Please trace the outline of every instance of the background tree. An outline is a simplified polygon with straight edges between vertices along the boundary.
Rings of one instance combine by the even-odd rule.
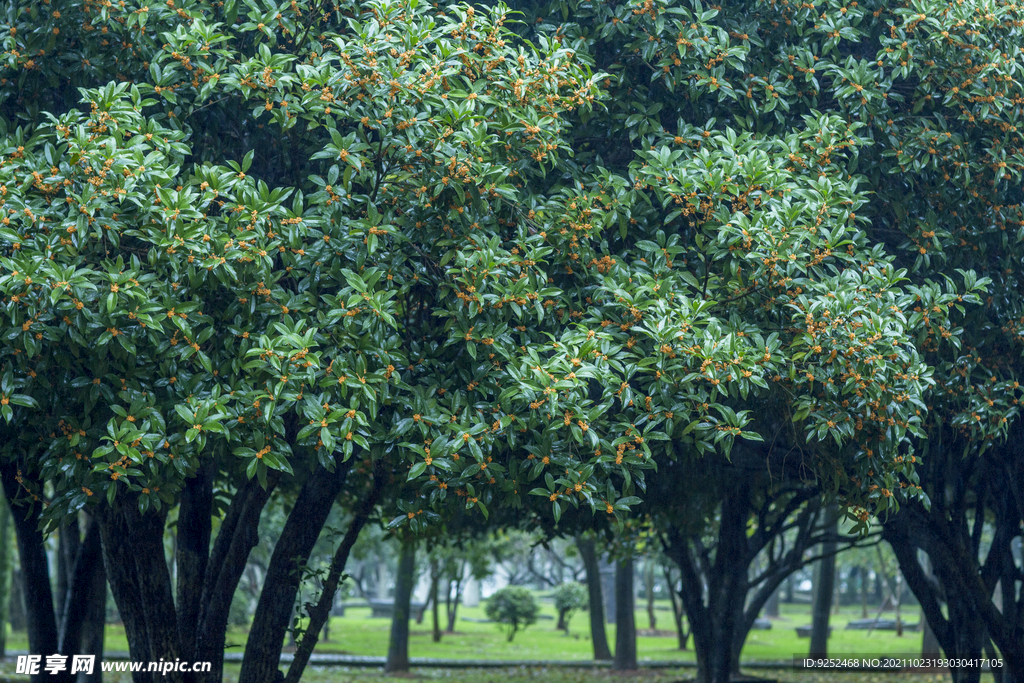
[[[569,634],[569,626],[575,611],[588,609],[589,603],[586,586],[577,582],[559,584],[553,591],[554,605],[558,615],[556,628]]]

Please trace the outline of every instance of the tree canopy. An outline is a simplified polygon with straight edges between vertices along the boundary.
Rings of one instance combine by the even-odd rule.
[[[728,455],[736,439],[790,452],[861,524],[910,500],[929,503],[916,468],[928,441],[945,429],[976,453],[1004,439],[1020,408],[1021,246],[1021,7],[1004,1],[750,0],[720,6],[689,0],[519,2],[440,6],[420,0],[337,1],[21,0],[7,4],[0,25],[5,60],[0,65],[0,336],[0,454],[25,497],[49,499],[44,520],[53,527],[80,511],[131,510],[162,530],[164,513],[200,482],[264,500],[283,481],[330,502],[340,490],[380,492],[380,477],[409,482],[387,495],[394,524],[421,530],[459,506],[487,515],[494,505],[543,507],[555,525],[569,509],[626,517],[664,460]],[[989,625],[1005,653],[1021,637]],[[1021,520],[1024,505],[1007,490],[1008,519]]]

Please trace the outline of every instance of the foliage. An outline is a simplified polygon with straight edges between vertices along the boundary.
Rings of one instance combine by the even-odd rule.
[[[668,458],[729,454],[736,439],[799,453],[801,465],[862,522],[913,495],[927,503],[916,470],[922,440],[950,428],[970,455],[1003,438],[1019,411],[1024,311],[1020,283],[1024,149],[1019,123],[1022,7],[1003,1],[746,0],[721,6],[686,0],[517,2],[439,8],[421,0],[270,2],[17,0],[0,14],[0,199],[4,213],[0,227],[0,454],[17,466],[26,497],[54,491],[49,523],[123,497],[143,510],[166,510],[200,465],[213,461],[223,488],[304,473],[356,457],[364,480],[371,460],[385,460],[407,487],[393,504],[392,524],[420,529],[457,506],[488,514],[490,507],[527,505],[557,521],[576,508],[624,517],[644,494],[650,470]]]
[[[489,599],[485,610],[489,619],[504,626],[507,634],[507,640],[511,643],[517,631],[535,623],[539,612],[539,607],[535,598],[530,590],[521,586],[507,586],[494,593]]]

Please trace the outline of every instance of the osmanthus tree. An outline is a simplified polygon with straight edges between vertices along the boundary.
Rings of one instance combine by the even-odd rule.
[[[637,465],[652,457],[651,443],[666,436],[676,445],[700,454],[728,450],[736,438],[758,439],[748,426],[751,407],[769,395],[786,397],[782,421],[797,423],[786,443],[803,448],[811,469],[844,498],[849,513],[862,521],[894,505],[902,492],[919,495],[907,436],[918,434],[931,372],[916,349],[916,337],[927,329],[950,329],[944,312],[959,299],[974,301],[981,285],[969,275],[961,285],[910,282],[891,252],[867,234],[864,210],[871,196],[870,178],[854,174],[861,150],[871,144],[864,123],[774,96],[775,86],[760,98],[743,98],[725,81],[750,68],[794,88],[772,56],[781,47],[806,50],[807,39],[794,29],[777,30],[767,21],[755,45],[748,34],[751,6],[710,9],[654,2],[639,6],[567,3],[539,8],[529,18],[536,31],[580,51],[590,51],[607,75],[607,112],[588,112],[573,129],[576,157],[560,163],[558,206],[535,205],[535,215],[544,217],[567,205],[558,231],[544,233],[565,263],[552,277],[564,294],[544,301],[557,316],[581,319],[577,340],[598,330],[609,337],[609,372],[602,377],[615,441],[602,458]],[[557,498],[566,492],[559,481],[535,492]],[[914,309],[923,305],[941,310],[927,317]]]
[[[1024,146],[1018,126],[1023,92],[1018,76],[1023,41],[1021,8],[1009,3],[922,3],[892,12],[875,61],[859,63],[849,76],[864,86],[880,144],[875,161],[882,173],[875,221],[883,238],[902,249],[917,278],[974,268],[991,279],[983,306],[967,308],[962,335],[951,337],[948,329],[920,338],[919,345],[936,369],[937,390],[929,403],[920,481],[932,500],[932,506],[910,505],[885,522],[885,534],[945,653],[972,659],[997,649],[1006,663],[1005,680],[1018,680],[1024,673],[1024,598],[1013,589],[1024,577],[1024,565],[1011,549],[1024,521],[1024,499],[1020,485],[1024,472],[1020,443],[1021,359],[1022,347],[1021,246],[1024,235],[1020,185]],[[900,106],[889,105],[873,85],[883,68],[892,74],[906,101]],[[977,681],[981,671],[968,668],[953,673],[956,680]],[[931,572],[921,565],[919,549],[928,554]],[[991,532],[991,549],[981,538]]]
[[[704,452],[745,432],[777,433],[861,518],[917,496],[909,511],[929,509],[914,467],[939,423],[985,427],[973,444],[999,439],[1017,411],[1019,215],[1017,140],[1019,7],[978,3],[746,2],[724,6],[652,0],[640,3],[522,2],[530,32],[592,54],[605,79],[607,109],[582,116],[573,129],[574,158],[561,164],[562,181],[580,212],[554,240],[577,264],[608,273],[604,287],[578,286],[578,298],[604,303],[601,322],[620,344],[623,438],[616,453],[627,459],[653,421],[689,450]],[[1008,550],[991,559],[985,572],[969,561],[950,562],[950,585],[972,585],[963,608],[987,620],[1001,651],[1020,649],[1019,608],[999,617],[990,597],[997,577],[1010,586],[1021,572]],[[1005,452],[987,472],[1009,470],[980,500],[1000,505],[1006,540],[1017,534],[1019,504],[1013,460]],[[781,399],[776,424],[749,425],[750,413],[769,395]],[[956,646],[953,634],[973,632],[950,623],[946,651],[973,657],[980,646]],[[951,558],[943,543],[972,552],[966,535],[929,546]],[[945,408],[928,388],[934,384],[958,398]],[[931,497],[944,495],[944,477],[924,482]],[[967,510],[953,527],[981,532],[965,520],[985,517]],[[590,239],[591,215],[607,226],[599,239]],[[932,517],[948,517],[941,500]],[[570,292],[571,272],[557,282]]]
[[[559,445],[593,437],[561,430],[528,405],[536,399],[502,386],[511,377],[558,372],[560,400],[589,422],[598,420],[582,379],[561,379],[577,368],[553,348],[537,355],[538,339],[562,326],[540,303],[552,291],[544,271],[543,223],[518,220],[516,186],[561,149],[559,112],[588,106],[597,89],[582,61],[552,41],[530,48],[502,27],[505,13],[455,8],[446,13],[412,2],[326,8],[296,3],[262,21],[239,21],[230,7],[192,3],[182,7],[60,6],[36,26],[30,11],[14,11],[10,36],[28,45],[54,21],[85,15],[87,27],[139,53],[149,70],[125,74],[119,60],[98,76],[134,80],[81,90],[84,106],[4,130],[2,259],[5,332],[3,399],[6,474],[27,497],[40,497],[47,481],[55,494],[42,521],[53,525],[85,508],[98,518],[110,581],[135,660],[192,659],[214,661],[218,680],[228,608],[264,504],[277,487],[300,486],[293,511],[274,550],[243,665],[243,680],[273,680],[298,581],[293,568],[307,558],[333,500],[347,493],[356,515],[337,560],[392,477],[422,481],[430,499],[484,510],[496,498],[519,495],[513,453],[526,438]],[[236,145],[238,162],[211,160],[196,142],[198,121],[227,148],[231,121],[282,136],[300,126],[303,143],[294,149],[317,174],[274,188],[250,175],[253,151]],[[167,508],[179,508],[176,600],[162,553]],[[27,77],[6,81],[8,113],[41,69],[60,80],[60,63],[15,62]],[[404,500],[400,519],[420,526],[432,513],[424,498]],[[561,473],[572,454],[558,447],[542,463]],[[610,483],[600,491],[601,505],[625,506]],[[211,548],[211,516],[225,515]],[[591,496],[598,486],[588,482],[576,490]],[[602,343],[591,337],[579,357]],[[223,511],[215,489],[231,497]]]
[[[680,2],[524,4],[526,44],[508,30],[506,7],[437,9],[422,3],[251,2],[79,3],[53,1],[42,13],[34,2],[9,4],[1,92],[7,126],[2,277],[7,343],[5,397],[12,423],[54,425],[6,456],[28,483],[51,479],[58,496],[51,518],[90,504],[104,521],[107,559],[132,558],[111,581],[125,614],[143,593],[160,606],[128,627],[137,660],[217,648],[217,627],[196,646],[187,599],[173,605],[165,568],[137,566],[163,532],[162,512],[177,501],[195,513],[191,570],[226,596],[237,580],[221,557],[243,557],[253,518],[280,480],[302,483],[299,512],[281,539],[242,670],[244,680],[272,679],[294,595],[289,570],[312,546],[327,503],[346,490],[372,492],[381,477],[411,478],[419,491],[403,495],[395,524],[420,525],[447,505],[515,504],[531,492],[558,517],[572,505],[622,514],[666,442],[699,453],[728,449],[736,438],[756,439],[749,412],[769,397],[785,406],[778,421],[796,424],[785,439],[860,518],[891,507],[903,489],[918,494],[908,435],[920,433],[931,374],[917,347],[928,337],[958,337],[947,312],[986,283],[941,269],[909,271],[877,195],[901,166],[873,106],[912,119],[901,99],[926,81],[893,60],[914,61],[897,41],[903,14],[875,4],[750,2],[715,8]],[[225,519],[243,520],[206,555],[213,483],[236,491]],[[88,112],[71,111],[84,85]],[[56,120],[32,109],[32,101],[50,106]]]

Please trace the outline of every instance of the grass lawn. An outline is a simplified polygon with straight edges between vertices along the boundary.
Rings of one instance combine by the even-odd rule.
[[[352,669],[340,667],[309,667],[302,680],[306,683],[401,683],[416,680],[425,682],[438,681],[449,683],[678,683],[692,679],[693,669],[644,671],[633,674],[617,674],[613,672],[575,669],[516,668],[500,669],[419,669],[404,677],[387,676],[375,669]],[[816,672],[812,673],[780,669],[751,671],[746,673],[773,678],[783,683],[951,683],[949,675],[917,674],[827,673]],[[15,664],[8,662],[0,664],[0,683],[22,683],[27,680],[26,676],[14,674]],[[131,683],[130,673],[104,673],[104,683]],[[239,671],[238,665],[230,665],[225,668],[225,683],[236,683]],[[981,683],[992,683],[992,676],[984,675]]]
[[[556,611],[551,604],[542,602],[541,614],[550,616],[516,635],[511,644],[494,624],[463,621],[462,617],[484,619],[484,607],[460,608],[456,634],[444,636],[440,643],[433,643],[430,634],[430,613],[426,614],[423,623],[411,626],[410,657],[558,660],[588,659],[592,656],[587,613],[579,613],[573,618],[569,637],[554,629]],[[830,641],[830,654],[870,655],[883,654],[920,654],[922,633],[906,631],[900,638],[890,631],[844,631],[846,623],[861,616],[859,608],[846,608],[832,617],[833,635]],[[774,621],[772,630],[752,630],[742,654],[744,661],[788,660],[807,653],[809,639],[796,636],[795,627],[810,624],[809,605],[783,605],[781,618]],[[331,624],[331,642],[318,644],[317,651],[382,656],[386,654],[390,620],[369,618],[370,608],[347,608],[345,617],[333,617]],[[679,651],[670,612],[656,611],[658,630],[663,636],[638,636],[638,653],[641,660],[694,660],[693,650]],[[649,626],[646,611],[637,610],[636,615],[637,628],[643,630]],[[244,643],[245,634],[234,630],[228,637],[229,643]],[[615,627],[610,623],[607,628],[609,642],[614,645]]]
[[[513,642],[507,642],[502,631],[494,624],[465,621],[461,618],[485,619],[483,605],[474,608],[460,607],[456,634],[446,634],[440,643],[433,643],[430,634],[430,612],[426,613],[423,624],[411,624],[410,656],[465,659],[586,660],[592,656],[587,613],[577,613],[572,620],[570,636],[554,629],[556,613],[552,604],[541,601],[541,614],[549,616],[517,634]],[[329,642],[319,642],[317,652],[375,656],[385,656],[391,620],[369,617],[369,607],[348,607],[344,617],[332,617]],[[844,608],[830,619],[834,629],[829,645],[830,653],[838,655],[915,654],[921,651],[922,633],[906,631],[901,638],[891,631],[848,631],[843,628],[849,620],[860,618],[860,608]],[[796,637],[795,627],[810,623],[809,606],[783,604],[781,618],[774,621],[772,630],[751,630],[741,657],[747,661],[788,661],[807,652],[810,640]],[[678,650],[671,612],[658,610],[656,614],[658,630],[663,636],[638,636],[638,654],[641,660],[671,660],[694,661],[693,650]],[[106,629],[106,650],[128,651],[123,626],[111,624]],[[234,628],[227,634],[228,652],[242,652],[247,638],[246,629]],[[7,647],[13,650],[27,650],[26,634],[9,633]],[[637,629],[644,630],[649,626],[646,611],[636,610]],[[615,626],[607,624],[608,642],[614,647]],[[909,621],[918,621],[915,611],[909,615]]]

